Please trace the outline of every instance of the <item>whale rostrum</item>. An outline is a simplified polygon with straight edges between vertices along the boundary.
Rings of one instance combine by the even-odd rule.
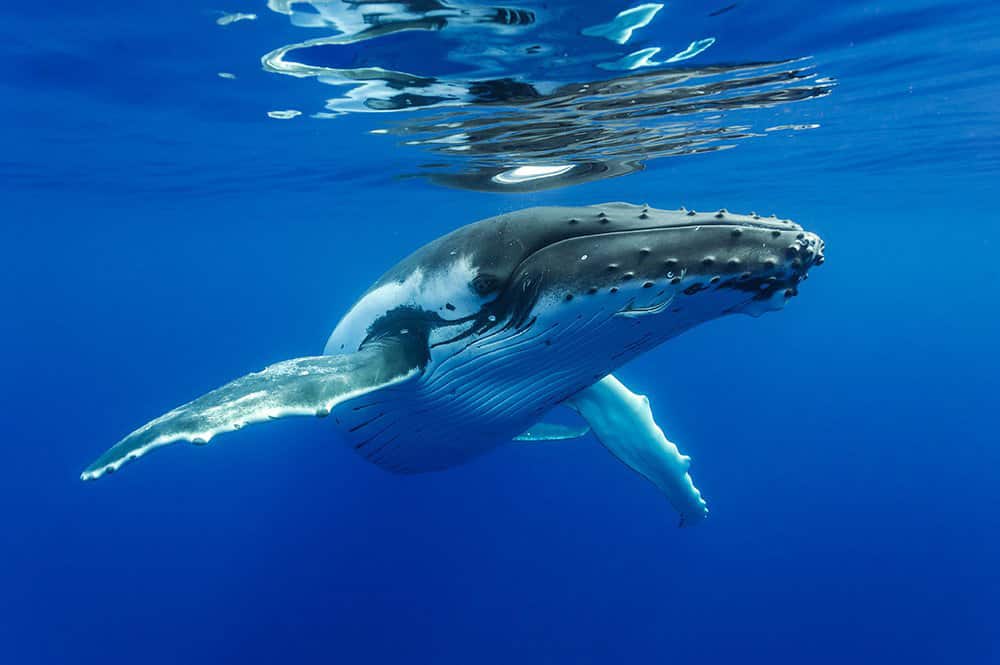
[[[337,324],[321,355],[284,361],[240,378],[163,415],[129,434],[82,472],[82,479],[96,479],[155,449],[180,440],[204,445],[216,435],[251,424],[296,415],[316,416],[362,457],[397,474],[449,469],[511,441],[565,440],[593,433],[614,456],[662,490],[687,526],[707,515],[706,504],[688,474],[689,461],[656,425],[647,399],[631,392],[612,373],[632,359],[701,323],[736,312],[755,316],[780,308],[796,294],[811,267],[824,262],[823,240],[789,220],[725,211],[661,210],[642,205],[610,203],[589,206],[530,208],[479,221],[434,240],[395,265],[370,287]],[[551,423],[546,414],[562,406],[578,413],[585,425]]]

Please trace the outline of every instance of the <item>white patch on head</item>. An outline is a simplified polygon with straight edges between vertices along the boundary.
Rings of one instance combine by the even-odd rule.
[[[470,283],[478,274],[469,256],[456,256],[455,261],[446,267],[431,271],[419,267],[404,280],[385,284],[371,291],[355,304],[335,328],[326,345],[323,353],[330,354],[348,353],[356,350],[364,339],[371,324],[387,312],[402,306],[412,307],[435,313],[448,320],[465,317],[478,312],[485,300],[470,288]],[[455,309],[447,309],[449,303]]]

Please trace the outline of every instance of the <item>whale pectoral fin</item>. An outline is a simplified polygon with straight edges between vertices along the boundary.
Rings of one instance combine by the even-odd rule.
[[[534,442],[567,440],[580,438],[590,433],[590,426],[586,424],[570,425],[555,423],[539,422],[512,440],[519,442]]]
[[[245,425],[291,416],[326,416],[334,406],[346,400],[404,381],[418,373],[421,366],[401,344],[376,344],[349,355],[306,357],[283,361],[237,379],[159,417],[131,433],[102,455],[82,472],[81,479],[92,480],[117,470],[122,465],[156,448],[179,441],[204,444],[217,434],[238,429]]]
[[[568,399],[565,403],[578,411],[590,425],[595,435],[610,452],[627,466],[649,480],[663,492],[680,516],[680,526],[694,525],[708,515],[706,504],[688,473],[690,458],[681,454],[676,445],[668,440],[654,420],[646,397],[633,393],[611,374],[599,382]]]

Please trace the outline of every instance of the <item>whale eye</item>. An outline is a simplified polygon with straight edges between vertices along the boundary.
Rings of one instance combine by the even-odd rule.
[[[488,273],[480,273],[472,280],[470,285],[475,292],[480,295],[486,295],[495,291],[500,287],[500,280],[495,276]]]

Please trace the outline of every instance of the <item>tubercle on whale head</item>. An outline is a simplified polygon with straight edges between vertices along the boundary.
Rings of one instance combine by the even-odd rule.
[[[783,260],[779,260],[772,273],[750,280],[749,287],[756,287],[757,291],[749,300],[731,309],[731,313],[741,313],[756,317],[766,312],[781,309],[788,300],[798,295],[801,282],[807,279],[810,269],[825,262],[825,243],[817,234],[800,230],[784,249]]]

